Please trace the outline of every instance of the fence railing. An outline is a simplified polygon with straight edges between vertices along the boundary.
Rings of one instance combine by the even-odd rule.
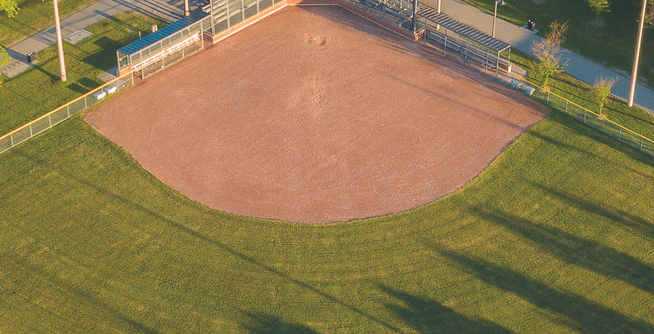
[[[444,44],[438,39],[436,34],[428,34],[432,32],[429,30],[425,36],[440,42],[429,44],[433,46],[439,46],[446,50],[449,50],[460,53],[464,62],[475,61],[485,69],[491,68],[496,76],[500,73],[499,79],[504,81],[517,89],[521,90],[533,98],[553,108],[561,111],[570,115],[577,120],[649,155],[654,156],[654,140],[648,138],[610,120],[594,112],[552,92],[545,90],[537,84],[515,75],[514,73],[509,73],[500,64],[499,68],[495,63],[489,61],[483,57],[471,57],[469,52],[470,46],[454,48],[450,44],[451,40]]]
[[[508,72],[501,67],[493,66],[496,74],[501,73],[504,80],[516,88],[524,91],[533,98],[547,105],[570,115],[577,120],[647,154],[654,156],[654,141],[627,128],[605,118],[594,112],[556,94],[546,90],[534,83]],[[103,85],[13,131],[0,138],[0,154],[49,129],[101,101],[111,95],[129,87],[134,84],[134,72],[130,72]],[[488,62],[480,61],[485,68],[489,66]]]
[[[654,141],[625,127],[614,122],[592,111],[577,104],[554,93],[545,90],[534,83],[523,80],[530,86],[536,88],[530,96],[553,108],[564,112],[579,121],[608,135],[626,144],[654,157]]]
[[[654,156],[654,141],[610,120],[603,116],[577,104],[557,94],[544,89],[537,84],[507,72],[500,68],[500,72],[506,81],[515,88],[524,92],[542,103],[571,116],[577,120],[614,138],[649,155]]]
[[[133,73],[129,73],[121,77],[115,79],[75,99],[28,123],[7,134],[0,137],[0,153],[4,152],[68,119],[86,109],[118,92],[131,86],[134,82]]]

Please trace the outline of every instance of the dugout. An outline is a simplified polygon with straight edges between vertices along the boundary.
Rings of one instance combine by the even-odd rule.
[[[511,72],[510,55],[511,45],[481,32],[457,21],[442,13],[438,13],[436,9],[430,7],[423,4],[418,12],[418,16],[423,20],[426,28],[425,39],[440,44],[446,55],[449,52],[456,52],[462,54],[466,63],[471,60],[476,61],[487,67],[494,68],[496,71],[501,68],[509,73]]]
[[[202,32],[203,32],[203,24],[209,26],[208,15],[201,11],[194,11],[190,15],[172,23],[127,45],[117,49],[118,71],[120,76],[131,71],[140,72],[141,76],[144,78],[173,63],[203,48],[204,44]]]

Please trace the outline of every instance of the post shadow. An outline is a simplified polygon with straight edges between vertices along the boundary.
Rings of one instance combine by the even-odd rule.
[[[387,303],[385,306],[392,311],[401,319],[414,330],[420,333],[510,333],[512,332],[497,324],[487,320],[470,318],[451,309],[434,300],[404,292],[382,284],[377,286],[381,291],[400,301],[402,303]]]

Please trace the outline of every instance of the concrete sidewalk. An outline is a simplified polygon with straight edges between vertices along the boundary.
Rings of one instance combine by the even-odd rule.
[[[145,15],[157,17],[169,22],[177,20],[183,17],[183,9],[184,5],[183,0],[102,0],[86,7],[62,20],[62,36],[64,39],[69,35],[75,32],[83,29],[97,22],[123,12],[132,10],[141,13]],[[10,56],[13,58],[11,68],[14,75],[23,71],[29,67],[26,61],[26,55],[31,52],[38,52],[56,43],[56,36],[54,22],[52,26],[6,48]],[[192,11],[203,0],[190,0],[191,7]]]
[[[630,87],[630,79],[620,74],[574,53],[567,51],[564,58],[569,58],[569,62],[565,72],[589,84],[593,85],[600,75],[606,78],[617,78],[617,82],[611,90],[612,94],[626,101],[629,95]],[[489,35],[491,35],[493,16],[459,0],[442,0],[441,11],[454,19]],[[530,30],[516,26],[498,18],[496,25],[496,38],[512,45],[512,47],[533,56],[531,49],[534,41],[539,42],[542,38],[533,34]],[[644,86],[639,84],[635,93],[634,104],[654,115],[654,91]],[[436,8],[438,0],[420,0],[430,6]],[[537,22],[536,29],[545,29],[549,22]],[[500,5],[498,12],[502,9]]]

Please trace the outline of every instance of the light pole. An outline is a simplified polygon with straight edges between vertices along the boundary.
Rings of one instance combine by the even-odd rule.
[[[65,82],[67,79],[64,58],[64,52],[63,48],[61,28],[58,9],[58,0],[53,0],[55,23],[57,41],[60,69],[61,80]]]
[[[647,4],[647,0],[643,0],[643,4],[642,9],[638,35],[637,40],[632,76],[628,106],[631,107],[633,106],[635,90],[637,81],[637,76],[640,51],[642,41],[642,37],[644,25],[646,9]]]
[[[499,0],[498,2],[497,0],[495,1],[494,14],[493,21],[492,32],[491,37],[495,37],[495,29],[496,25],[497,13],[498,4],[502,6],[506,5],[505,4],[503,0]]]
[[[185,17],[190,15],[189,0],[184,0],[184,15]]]

